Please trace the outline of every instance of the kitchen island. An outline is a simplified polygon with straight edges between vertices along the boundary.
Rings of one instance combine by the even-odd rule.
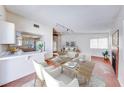
[[[34,51],[35,52],[23,52],[19,54],[12,54],[0,56],[0,86],[8,83],[21,78],[35,72],[35,70],[33,64],[31,60],[29,60],[29,57],[36,57],[40,56],[41,59],[38,60],[41,60],[41,63],[44,59],[44,52],[40,53],[42,52],[38,52]]]
[[[5,55],[0,56],[0,62],[6,60],[15,59],[13,58],[18,58],[26,56],[26,57],[29,56],[33,56],[33,55],[41,53],[42,52],[34,51],[32,52],[24,52],[20,53],[16,54],[18,53]],[[42,53],[44,53],[43,51]]]

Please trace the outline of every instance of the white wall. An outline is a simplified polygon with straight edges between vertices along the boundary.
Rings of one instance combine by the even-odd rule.
[[[121,85],[124,86],[124,57],[123,59],[124,55],[123,57],[124,53],[124,8],[123,5],[117,19],[114,24],[112,28],[111,33],[117,30],[118,28],[119,30],[119,64],[118,75],[118,79]]]
[[[88,34],[84,33],[86,34],[66,34],[62,35],[62,46],[64,46],[66,41],[76,41],[76,43],[79,49],[82,53],[86,53],[90,54],[94,56],[102,56],[102,54],[103,50],[99,49],[99,50],[94,49],[90,49],[90,39],[100,37],[105,37],[109,38],[109,33],[101,34],[94,34],[96,33],[92,34]]]
[[[52,32],[52,27],[48,27],[48,26],[41,24],[43,23],[39,23],[35,21],[33,21],[31,20],[15,14],[8,12],[7,13],[7,21],[9,21],[15,23],[16,31],[25,32],[34,33],[35,34],[42,35],[44,40],[45,40],[45,50],[51,52],[52,52],[53,46],[52,41],[53,35],[52,37],[53,30]],[[34,26],[32,25],[37,24],[41,27],[39,29],[37,28],[32,27]]]

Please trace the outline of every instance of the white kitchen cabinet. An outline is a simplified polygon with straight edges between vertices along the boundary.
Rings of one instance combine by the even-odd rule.
[[[0,21],[0,44],[15,44],[16,39],[15,38],[15,25],[12,23],[4,21]]]

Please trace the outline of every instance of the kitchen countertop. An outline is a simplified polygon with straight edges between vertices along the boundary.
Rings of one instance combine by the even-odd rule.
[[[7,60],[20,57],[27,56],[31,56],[38,53],[44,53],[42,52],[34,51],[32,52],[24,52],[16,54],[14,54],[4,55],[0,56],[0,61],[5,60]]]

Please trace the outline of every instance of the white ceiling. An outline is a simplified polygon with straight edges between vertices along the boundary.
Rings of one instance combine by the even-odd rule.
[[[115,20],[120,10],[120,7],[122,6],[102,5],[73,5],[63,6],[57,5],[59,6],[52,5],[54,6],[46,5],[8,5],[10,6],[6,6],[7,10],[9,11],[17,14],[34,20],[42,23],[46,25],[49,25],[54,27],[56,24],[57,23],[67,27],[68,28],[72,29],[75,32],[84,32],[89,31],[87,32],[97,31],[101,32],[107,30],[111,27],[112,24]]]

